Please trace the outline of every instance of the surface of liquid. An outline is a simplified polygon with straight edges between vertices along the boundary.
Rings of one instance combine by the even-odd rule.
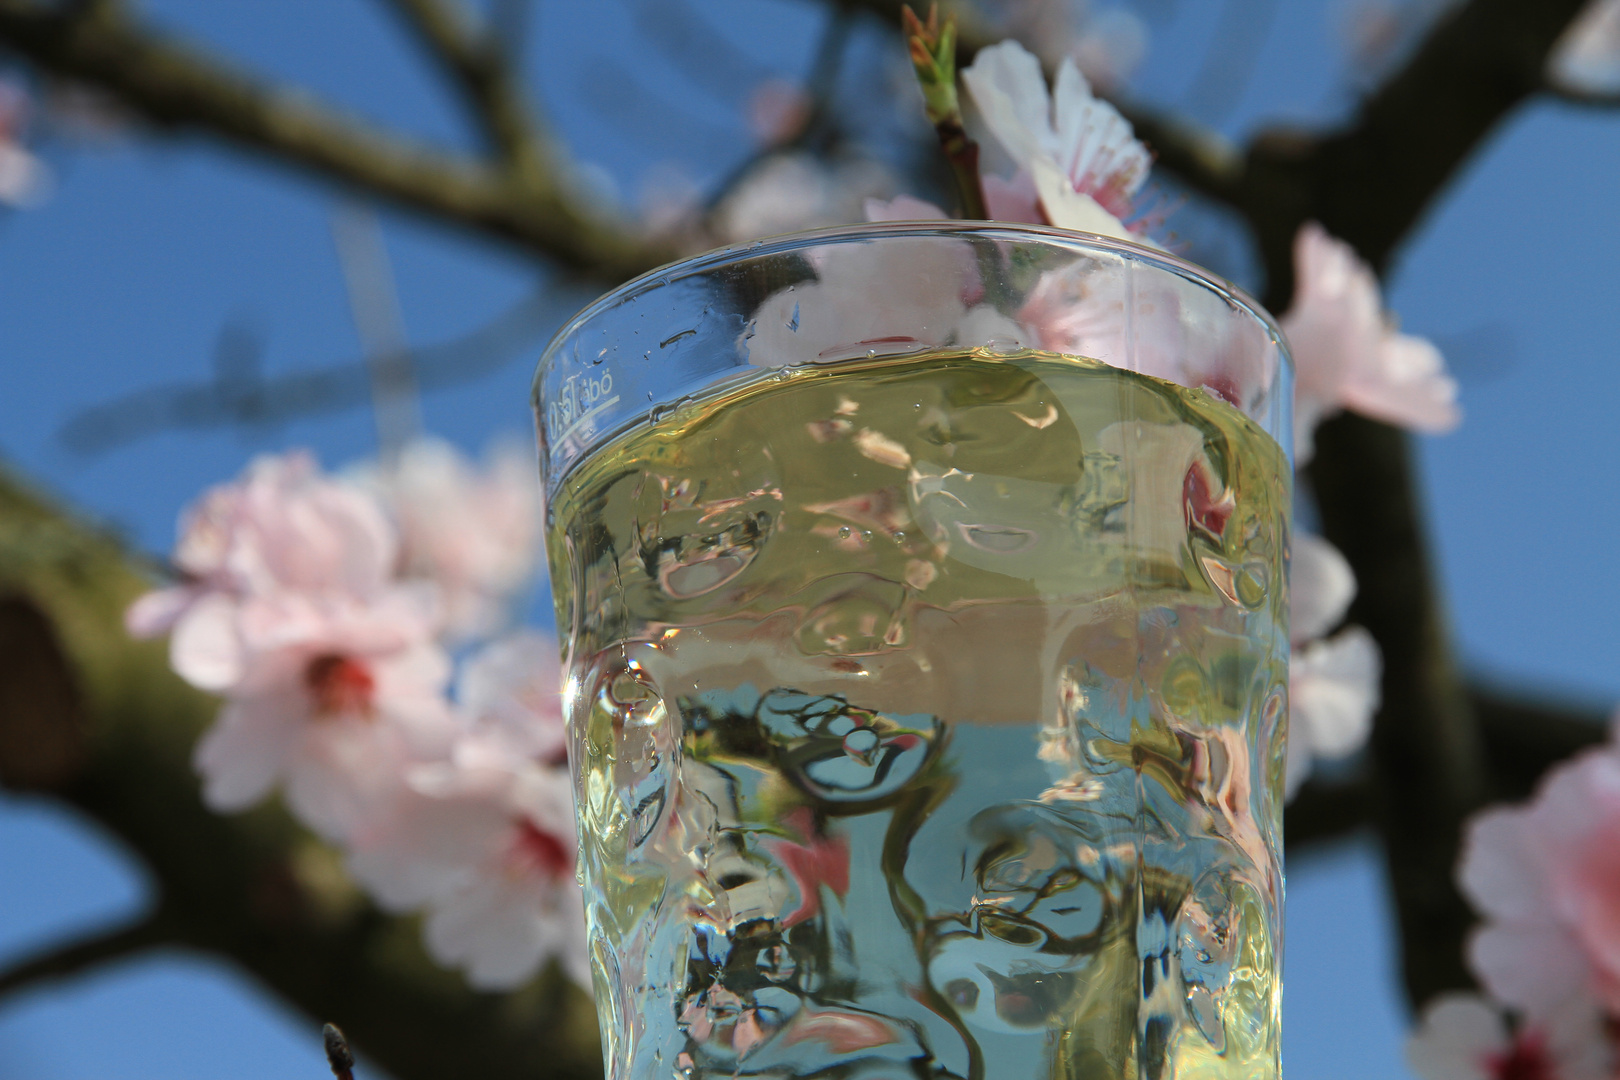
[[[1281,785],[1288,657],[1285,587],[1290,471],[1279,446],[1233,407],[1201,392],[1071,356],[954,352],[780,372],[675,410],[601,448],[554,491],[549,547],[560,629],[568,638],[568,706],[598,1007],[612,1080],[778,1077],[966,1078],[1275,1077],[1278,1067]]]

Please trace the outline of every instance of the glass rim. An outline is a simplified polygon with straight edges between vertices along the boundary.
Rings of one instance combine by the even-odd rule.
[[[1296,372],[1293,358],[1276,317],[1242,288],[1198,265],[1162,249],[1106,235],[1025,223],[962,219],[922,219],[848,224],[775,235],[714,248],[665,263],[619,284],[583,307],[554,333],[538,358],[532,393],[538,394],[540,377],[555,351],[595,317],[634,296],[745,258],[763,257],[831,243],[853,242],[885,236],[964,237],[1013,240],[1041,239],[1069,249],[1104,250],[1156,265],[1162,270],[1195,281],[1253,316],[1277,344],[1280,359],[1292,377]]]

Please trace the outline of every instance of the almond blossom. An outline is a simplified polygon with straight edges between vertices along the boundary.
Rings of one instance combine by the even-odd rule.
[[[1609,1076],[1608,1049],[1603,1033],[1590,1014],[1564,1014],[1544,1022],[1525,1023],[1510,1031],[1498,1006],[1475,994],[1447,993],[1428,1003],[1406,1048],[1408,1062],[1421,1080],[1601,1080]]]
[[[1136,240],[1140,230],[1122,224],[1135,213],[1133,202],[1151,167],[1151,154],[1133,136],[1131,126],[1113,106],[1093,96],[1085,77],[1070,57],[1060,64],[1056,84],[1049,93],[1038,58],[1011,39],[981,50],[961,76],[990,133],[1012,158],[1018,170],[1012,178],[985,177],[983,183],[987,208],[992,219],[1037,223]]]
[[[325,477],[310,454],[296,452],[256,458],[237,481],[214,487],[182,514],[172,561],[182,583],[141,596],[128,611],[125,624],[135,637],[149,637],[173,630],[176,669],[204,689],[221,689],[220,680],[205,673],[189,673],[179,659],[187,641],[217,637],[223,648],[232,635],[215,635],[218,621],[232,619],[241,603],[249,598],[291,591],[309,595],[340,594],[361,600],[377,597],[390,586],[398,549],[398,536],[375,499]],[[192,620],[202,620],[206,626],[191,626]]]
[[[559,689],[560,671],[556,641],[527,631],[491,643],[467,662],[459,679],[457,696],[465,721],[445,759],[411,768],[406,779],[410,791],[391,816],[351,843],[350,866],[356,877],[392,910],[425,909],[424,936],[430,952],[443,963],[463,967],[472,986],[485,989],[508,989],[526,982],[554,955],[574,979],[588,986],[583,897],[574,876],[576,840]]]
[[[341,841],[391,812],[411,763],[432,759],[447,750],[454,730],[443,691],[449,675],[449,660],[433,642],[431,614],[403,591],[369,604],[342,597],[310,597],[292,593],[257,599],[237,613],[234,630],[239,649],[233,670],[220,662],[219,651],[198,663],[187,652],[214,647],[202,634],[175,635],[176,668],[182,672],[209,665],[222,680],[226,706],[195,748],[194,763],[204,779],[204,800],[217,811],[250,807],[282,782],[292,812],[324,838]],[[224,639],[234,628],[221,621],[212,632]]]
[[[1567,1014],[1620,1016],[1620,846],[1620,751],[1613,743],[1584,753],[1545,775],[1533,799],[1524,806],[1493,808],[1476,816],[1468,827],[1458,871],[1459,886],[1484,920],[1468,944],[1469,963],[1493,998],[1537,1021],[1551,1021]]]
[[[533,577],[541,547],[541,502],[534,455],[511,443],[494,448],[481,470],[443,439],[420,438],[404,446],[393,465],[360,473],[359,482],[379,495],[397,523],[401,540],[399,562],[402,575],[423,579],[436,587],[446,634],[458,640],[499,629],[507,620],[510,601]]]
[[[1341,620],[1355,593],[1355,578],[1344,556],[1324,540],[1308,534],[1296,534],[1293,541],[1290,589],[1292,655],[1290,663],[1290,713],[1285,796],[1291,799],[1309,774],[1314,758],[1343,758],[1364,745],[1380,701],[1381,659],[1377,644],[1365,629],[1352,626],[1327,640],[1322,637]]]
[[[150,637],[169,629],[171,665],[185,680],[227,699],[215,725],[200,740],[193,760],[204,778],[204,800],[220,811],[246,808],[284,784],[290,808],[322,836],[339,840],[388,810],[408,764],[444,751],[452,731],[445,693],[450,661],[433,641],[437,620],[430,596],[393,578],[398,538],[374,498],[324,476],[309,454],[257,458],[237,481],[211,490],[183,515],[173,561],[184,583],[141,596],[125,616],[132,634]]]
[[[1396,332],[1385,315],[1373,271],[1347,244],[1332,237],[1314,221],[1301,227],[1294,241],[1296,285],[1292,306],[1279,320],[1295,362],[1295,445],[1297,462],[1302,464],[1312,457],[1314,428],[1320,421],[1342,409],[1415,430],[1436,433],[1452,430],[1460,420],[1455,380],[1447,374],[1439,351],[1427,340]]]
[[[1620,93],[1620,0],[1591,0],[1560,37],[1548,58],[1547,69],[1550,80],[1561,89],[1577,94],[1610,95]]]

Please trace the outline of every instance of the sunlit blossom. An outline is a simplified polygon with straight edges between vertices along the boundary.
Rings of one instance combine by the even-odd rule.
[[[1133,135],[1130,125],[1111,105],[1096,98],[1072,58],[1061,62],[1054,88],[1049,92],[1038,58],[1013,40],[982,49],[961,76],[989,131],[1017,166],[1018,173],[1010,179],[987,178],[984,187],[990,217],[1000,220],[1029,221],[1124,238],[1137,238],[1123,222],[1135,214],[1134,201],[1151,167],[1151,155]]]
[[[1468,945],[1469,963],[1494,998],[1536,1020],[1550,1020],[1570,1012],[1620,1013],[1620,843],[1620,751],[1611,745],[1589,751],[1547,773],[1528,805],[1492,808],[1476,816],[1469,825],[1458,870],[1459,886],[1484,919]]]
[[[444,963],[464,968],[474,987],[511,988],[530,979],[547,959],[557,955],[571,976],[584,984],[590,978],[584,950],[583,900],[573,875],[576,843],[559,694],[559,664],[556,642],[536,633],[520,633],[492,643],[469,660],[458,679],[457,698],[464,717],[460,735],[443,758],[407,770],[408,791],[391,815],[350,842],[350,866],[356,877],[390,910],[426,909],[424,931],[429,950]]]
[[[1290,714],[1285,797],[1291,798],[1311,772],[1313,760],[1343,758],[1364,746],[1381,699],[1382,659],[1377,643],[1365,629],[1354,625],[1323,641],[1322,636],[1340,622],[1355,594],[1355,579],[1347,560],[1325,540],[1308,534],[1294,535],[1290,584],[1292,650],[1289,685]]]
[[[431,618],[405,594],[368,604],[340,597],[314,598],[292,593],[252,600],[235,613],[234,626],[222,622],[212,634],[176,634],[177,669],[210,666],[222,678],[225,706],[198,744],[193,759],[204,780],[204,800],[216,810],[239,810],[256,803],[281,783],[291,810],[327,839],[343,840],[389,813],[412,763],[433,759],[446,752],[455,731],[444,692],[449,673],[449,660],[431,640]],[[236,657],[195,662],[185,654],[190,648],[217,648],[235,630]]]
[[[1609,1053],[1601,1026],[1590,1012],[1565,1013],[1546,1020],[1522,1024],[1511,1031],[1499,1007],[1476,994],[1448,993],[1435,998],[1425,1008],[1405,1050],[1408,1061],[1420,1080],[1601,1080],[1608,1076]]]
[[[1296,236],[1294,247],[1296,283],[1294,301],[1280,322],[1296,365],[1295,404],[1295,459],[1302,464],[1312,456],[1314,429],[1320,421],[1342,409],[1415,430],[1436,433],[1452,430],[1460,420],[1456,382],[1447,373],[1440,352],[1427,340],[1396,332],[1383,310],[1377,283],[1370,267],[1345,243],[1332,237],[1317,223],[1306,223]]]
[[[405,576],[423,579],[436,587],[445,628],[453,639],[488,633],[505,624],[513,598],[532,580],[540,553],[542,513],[538,477],[533,454],[513,443],[494,447],[481,468],[444,440],[422,438],[404,446],[393,465],[360,473],[361,483],[378,493],[397,523],[401,541],[400,570]]]

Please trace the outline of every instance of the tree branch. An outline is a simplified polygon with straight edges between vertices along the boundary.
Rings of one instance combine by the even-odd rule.
[[[124,108],[161,128],[203,132],[426,215],[518,245],[588,275],[614,281],[672,259],[673,253],[589,212],[567,186],[567,168],[561,161],[548,159],[541,148],[518,170],[502,168],[388,135],[356,119],[325,109],[300,90],[265,85],[110,11],[82,14],[25,0],[0,0],[0,43],[51,75],[90,84],[113,95]]]
[[[126,925],[78,939],[25,958],[0,972],[0,998],[27,990],[39,984],[66,977],[173,942],[172,926],[160,911]]]
[[[524,991],[502,996],[471,992],[460,975],[436,965],[421,948],[416,920],[385,917],[345,884],[336,858],[273,805],[225,817],[203,806],[189,758],[197,735],[212,719],[218,703],[184,684],[168,670],[164,642],[132,642],[122,627],[122,612],[146,583],[114,541],[61,513],[0,471],[0,592],[24,595],[50,618],[83,691],[90,732],[88,757],[50,792],[104,826],[138,854],[157,882],[172,942],[229,958],[313,1019],[338,1021],[364,1050],[400,1080],[476,1075],[485,1080],[595,1080],[601,1061],[588,997],[570,989],[555,968]],[[0,653],[0,682],[27,679],[14,656]],[[0,713],[0,730],[12,722],[11,714]]]
[[[490,34],[476,34],[472,28],[472,16],[458,0],[386,0],[388,4],[459,91],[491,144],[507,165],[523,176],[543,172],[549,152],[543,149],[544,140],[498,41]]]

